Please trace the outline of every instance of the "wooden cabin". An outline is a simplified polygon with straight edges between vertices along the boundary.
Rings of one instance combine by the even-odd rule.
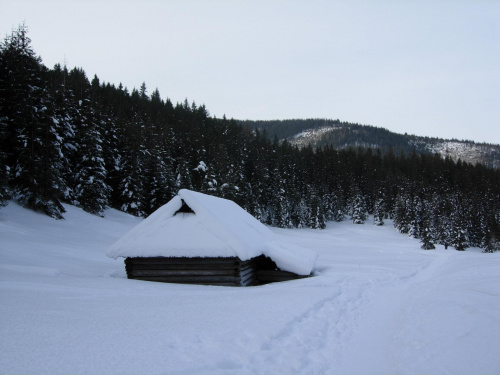
[[[260,285],[275,282],[292,280],[307,277],[307,275],[299,275],[295,273],[281,270],[277,267],[276,263],[263,255],[243,261],[236,257],[196,257],[192,258],[178,257],[129,257],[125,259],[125,267],[128,278],[150,281],[177,283],[229,286],[245,286]]]
[[[249,286],[296,279],[310,276],[318,255],[307,249],[299,249],[290,244],[277,243],[273,232],[232,201],[186,190],[181,190],[178,195],[143,221],[118,241],[108,250],[107,255],[113,258],[124,257],[127,278],[162,282],[230,286]]]

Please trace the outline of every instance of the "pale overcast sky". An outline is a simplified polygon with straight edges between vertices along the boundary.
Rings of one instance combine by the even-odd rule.
[[[385,0],[380,1],[262,0],[96,1],[0,0],[0,31],[6,35],[24,21],[28,27],[33,48],[47,66],[66,62],[69,68],[82,67],[91,79],[95,73],[103,81],[139,88],[144,81],[150,94],[157,86],[163,99],[169,98],[175,103],[186,99],[205,105],[212,116],[242,119],[328,118],[382,127],[401,133],[463,139],[500,144],[500,0]]]

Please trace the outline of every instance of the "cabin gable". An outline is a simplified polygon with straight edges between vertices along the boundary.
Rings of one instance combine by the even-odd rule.
[[[174,216],[180,213],[186,213],[195,214],[195,212],[188,206],[184,200],[185,199],[181,199],[182,204],[181,207],[172,215]]]

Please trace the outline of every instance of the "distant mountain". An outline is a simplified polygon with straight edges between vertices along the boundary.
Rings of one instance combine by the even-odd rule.
[[[425,153],[437,153],[445,157],[449,157],[455,161],[460,160],[474,164],[479,163],[495,168],[500,169],[500,145],[453,139],[450,140],[412,135],[395,133],[383,128],[325,119],[307,119],[301,120],[294,119],[290,120],[252,121],[239,121],[244,126],[264,132],[272,139],[276,137],[281,141],[286,140],[291,144],[301,148],[310,145],[314,148],[329,146],[337,149],[353,147],[374,148],[380,148],[383,153],[391,147],[396,154],[402,153],[408,154],[414,151],[420,154]]]

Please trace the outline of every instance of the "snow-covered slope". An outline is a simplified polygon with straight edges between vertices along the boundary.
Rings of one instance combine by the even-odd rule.
[[[480,163],[488,165],[495,168],[500,168],[500,146],[494,145],[477,144],[470,142],[448,141],[443,141],[443,142],[424,144],[426,149],[433,153],[437,153],[445,157],[449,157],[456,162],[458,159],[474,164]]]
[[[308,129],[299,133],[294,136],[287,139],[288,142],[301,148],[310,145],[315,148],[327,134],[330,133],[341,130],[341,128],[336,126],[324,126],[319,128]]]
[[[498,374],[500,360],[496,353],[500,343],[500,253],[482,254],[478,248],[460,252],[439,248],[433,251],[421,251],[419,242],[400,234],[390,226],[354,225],[347,222],[329,224],[326,230],[274,230],[276,237],[319,252],[316,277],[256,287],[241,288],[164,284],[126,279],[123,262],[107,258],[104,250],[141,220],[113,210],[106,211],[103,219],[67,205],[66,220],[55,221],[11,203],[0,212],[0,374],[7,374],[293,374]]]
[[[303,131],[286,140],[291,144],[297,146],[300,148],[310,145],[314,148],[321,146],[325,144],[325,138],[332,137],[337,132],[341,132],[345,130],[345,126],[339,126],[331,125],[317,128],[309,129]],[[369,143],[358,140],[352,143],[345,143],[341,145],[339,144],[340,148],[347,147],[355,147],[362,146],[360,147],[380,148],[380,145],[376,143]]]

